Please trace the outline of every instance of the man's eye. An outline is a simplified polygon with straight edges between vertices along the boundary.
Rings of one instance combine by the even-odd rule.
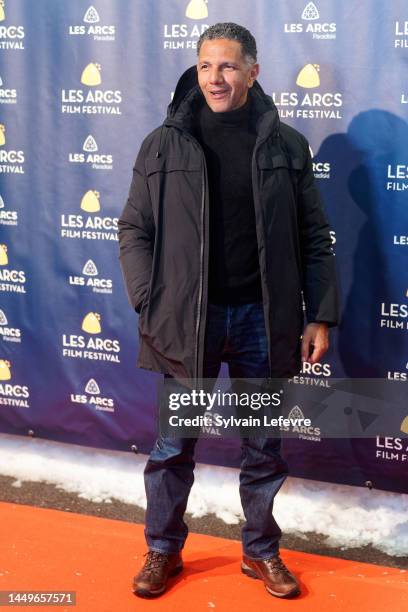
[[[226,65],[225,68],[229,70],[233,70],[234,68],[234,66],[232,65]]]
[[[201,70],[204,70],[208,68],[208,66],[206,65],[202,65],[201,68]]]

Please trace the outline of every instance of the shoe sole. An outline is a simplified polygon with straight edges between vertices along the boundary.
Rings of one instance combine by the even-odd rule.
[[[300,594],[300,590],[299,587],[296,587],[291,591],[285,594],[274,591],[269,587],[265,583],[262,577],[258,575],[255,571],[248,567],[246,564],[242,563],[241,566],[241,571],[247,576],[254,579],[262,580],[267,591],[272,595],[281,598],[292,598]]]
[[[159,596],[164,593],[167,587],[167,584],[165,584],[164,587],[159,590],[155,591],[151,591],[146,589],[141,588],[133,587],[133,593],[140,597],[147,598],[153,598]],[[182,565],[175,568],[169,573],[168,578],[174,577],[180,573],[183,569],[183,565]]]

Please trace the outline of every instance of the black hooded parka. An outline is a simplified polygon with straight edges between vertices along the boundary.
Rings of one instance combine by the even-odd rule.
[[[206,102],[198,86],[196,66],[192,66],[180,78],[164,123],[145,138],[136,160],[128,199],[118,223],[121,266],[130,303],[139,315],[140,346],[137,365],[146,369],[169,374],[179,379],[199,379],[203,377],[204,340],[208,294],[209,233],[209,193],[205,158],[202,148],[193,135],[198,105]],[[271,373],[271,377],[290,377],[299,372],[301,337],[304,324],[303,295],[307,322],[325,322],[332,326],[338,321],[338,304],[334,257],[329,229],[314,180],[312,162],[307,141],[298,131],[280,122],[277,110],[272,100],[256,81],[248,91],[256,117],[257,137],[252,158],[252,182],[261,280]]]

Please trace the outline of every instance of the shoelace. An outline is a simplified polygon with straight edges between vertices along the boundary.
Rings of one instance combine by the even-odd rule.
[[[288,569],[284,564],[282,560],[279,556],[277,558],[276,556],[269,559],[265,560],[265,562],[268,566],[271,572],[275,573],[284,572],[289,575],[290,573]]]
[[[162,565],[168,561],[168,555],[157,551],[149,551],[142,556],[147,557],[144,568],[144,570],[150,570],[158,568]]]

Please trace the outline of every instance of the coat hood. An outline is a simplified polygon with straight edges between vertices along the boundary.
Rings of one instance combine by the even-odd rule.
[[[163,125],[171,126],[171,125],[191,131],[196,113],[199,106],[205,103],[205,99],[198,85],[197,68],[194,64],[184,72],[179,79],[176,87],[172,101],[169,105],[167,111],[167,117]],[[251,96],[254,106],[254,111],[258,117],[256,124],[256,129],[260,138],[274,132],[278,133],[280,121],[277,109],[271,97],[265,93],[257,81],[255,81],[253,87],[249,89],[248,95]]]

